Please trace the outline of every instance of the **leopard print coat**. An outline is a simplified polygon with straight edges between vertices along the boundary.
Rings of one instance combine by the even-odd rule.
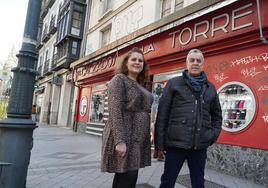
[[[140,168],[151,165],[151,154],[150,131],[150,115],[149,113],[153,99],[151,94],[139,84],[136,81],[132,80],[123,74],[116,74],[108,85],[108,105],[109,117],[103,132],[102,148],[101,171],[106,172],[112,172],[120,173],[133,170],[137,170]],[[126,155],[122,158],[118,156],[115,150],[115,146],[121,142],[126,143],[127,147]]]

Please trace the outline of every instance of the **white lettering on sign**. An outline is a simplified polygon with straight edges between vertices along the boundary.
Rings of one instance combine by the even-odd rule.
[[[254,24],[251,22],[247,23],[243,25],[235,26],[235,22],[236,24],[235,20],[242,17],[252,14],[253,12],[252,10],[239,14],[236,15],[236,13],[247,8],[251,7],[253,4],[251,3],[249,4],[248,4],[232,11],[232,31],[238,30],[246,27],[252,26]]]
[[[179,40],[182,45],[186,45],[187,44],[191,41],[192,37],[192,30],[191,29],[187,27],[188,28],[185,28],[181,31],[179,36]],[[187,39],[184,43],[182,40],[182,37],[186,30],[186,33],[188,31],[189,32],[189,36],[188,41]]]
[[[220,15],[212,18],[212,27],[211,36],[214,37],[216,31],[220,31],[221,30],[226,33],[228,33],[227,29],[226,28],[228,25],[230,21],[229,15],[226,13],[221,15]],[[217,20],[223,17],[226,17],[226,21],[225,24],[221,25],[222,26],[215,27],[215,20]]]
[[[153,43],[152,43],[147,46],[142,46],[141,49],[142,50],[144,55],[149,53],[153,51],[155,51],[155,49]]]
[[[90,63],[89,64],[82,67],[77,68],[76,71],[77,80],[86,78],[92,75],[93,74],[106,71],[112,69],[110,68],[114,67],[116,61],[118,56],[118,52],[113,56],[109,56],[100,60],[96,62]]]
[[[227,13],[222,14],[212,18],[211,20],[204,20],[197,23],[193,25],[193,30],[189,27],[188,27],[174,31],[168,34],[172,37],[172,41],[171,45],[173,49],[174,48],[181,45],[184,46],[188,44],[192,41],[196,42],[198,37],[201,38],[207,39],[210,37],[215,37],[215,33],[220,33],[220,31],[224,33],[233,32],[237,30],[253,26],[253,23],[249,16],[247,20],[242,23],[239,22],[240,19],[250,15],[253,14],[253,10],[249,10],[245,12],[245,10],[253,6],[253,3],[250,3],[246,5],[238,8],[234,10],[230,13],[231,15]],[[231,23],[231,26],[228,32],[228,27]],[[209,36],[209,31],[211,31]]]
[[[194,41],[196,41],[196,39],[198,36],[202,36],[207,39],[209,37],[205,34],[209,31],[209,23],[206,19],[205,21],[200,22],[196,24],[195,23],[194,30]],[[205,24],[206,26],[206,28],[203,32],[197,33],[197,30],[198,26],[203,25]]]
[[[180,30],[173,32],[172,32],[168,34],[172,36],[172,48],[176,48],[175,47],[176,33],[179,33],[181,31]]]

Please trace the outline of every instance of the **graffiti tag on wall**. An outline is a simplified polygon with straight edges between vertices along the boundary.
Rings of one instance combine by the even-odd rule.
[[[241,73],[245,78],[250,77],[254,77],[259,74],[261,73],[261,71],[257,71],[256,67],[252,67],[250,68],[246,68],[241,70]]]
[[[245,65],[256,62],[264,61],[264,62],[268,61],[268,53],[263,53],[258,55],[252,56],[248,56],[237,59],[231,62],[231,67],[234,67],[240,65]]]
[[[268,123],[268,113],[265,113],[262,117],[265,123]]]

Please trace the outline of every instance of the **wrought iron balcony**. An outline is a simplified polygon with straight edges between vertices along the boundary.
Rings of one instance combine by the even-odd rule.
[[[43,74],[42,69],[42,65],[38,65],[40,66],[37,68],[38,73],[39,71],[39,76],[38,74],[36,78],[38,79],[42,79],[44,77]]]
[[[42,65],[40,65],[37,69],[37,70],[41,76],[42,72]]]
[[[42,6],[41,14],[40,15],[42,19],[47,15],[49,8],[51,8],[55,2],[57,0],[44,0]]]
[[[49,34],[47,25],[45,25],[45,27],[43,31],[42,42],[44,42],[44,43],[48,41],[50,38],[50,34]]]
[[[47,1],[45,0],[42,1],[42,6],[40,16],[42,19],[45,17],[48,12]]]
[[[52,58],[52,62],[51,67],[52,70],[56,68],[55,67],[57,66],[58,55],[56,54],[54,54]]]
[[[60,14],[65,8],[66,6],[67,8],[67,6],[70,2],[70,0],[64,0],[62,4],[60,5],[59,10]]]
[[[56,15],[52,16],[51,21],[50,19],[49,31],[50,34],[54,34],[57,30],[56,23],[56,16],[54,16]]]
[[[36,46],[36,49],[39,50],[43,47],[43,43],[40,41],[39,41]]]
[[[47,0],[47,8],[51,8],[53,5],[55,1],[56,0]]]
[[[51,68],[49,66],[50,59],[49,59],[45,61],[44,68],[44,75],[47,75],[52,73],[51,70]]]

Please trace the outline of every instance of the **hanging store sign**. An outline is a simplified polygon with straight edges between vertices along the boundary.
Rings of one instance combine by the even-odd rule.
[[[82,67],[77,68],[75,72],[75,81],[80,80],[94,76],[94,75],[103,73],[113,69],[117,60],[118,56],[118,53],[115,53],[115,54],[105,57],[95,62],[90,62],[86,65]]]

